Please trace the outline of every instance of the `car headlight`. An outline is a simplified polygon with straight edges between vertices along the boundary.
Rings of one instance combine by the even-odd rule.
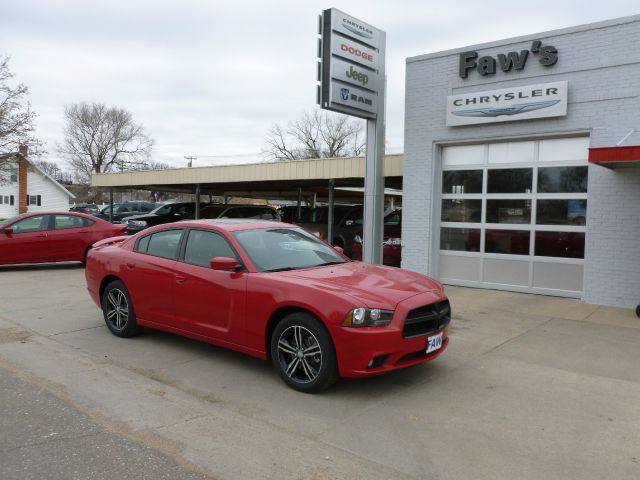
[[[143,227],[141,228],[147,227],[147,222],[142,220],[128,220],[126,224],[132,227]]]
[[[386,238],[383,242],[383,245],[401,245],[401,238],[395,237],[388,237],[390,238]]]
[[[391,321],[393,317],[394,311],[377,309],[359,308],[355,308],[346,315],[342,325],[348,327],[359,327],[382,326],[387,326]]]
[[[354,242],[357,243],[362,244],[363,242],[363,240],[361,236],[357,234],[356,234],[354,238]]]

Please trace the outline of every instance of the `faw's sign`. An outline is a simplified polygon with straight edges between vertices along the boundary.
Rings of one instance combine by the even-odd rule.
[[[547,67],[555,65],[558,60],[558,50],[553,45],[543,45],[539,39],[532,42],[530,49],[497,54],[495,57],[487,55],[480,57],[477,51],[470,51],[462,52],[459,57],[459,76],[462,78],[467,78],[470,71],[475,70],[482,76],[493,75],[498,69],[504,72],[523,70],[530,57],[534,56],[541,65]]]
[[[552,83],[522,86],[490,91],[452,95],[447,97],[446,118],[446,126],[471,125],[563,116],[567,114],[567,103],[568,81],[561,81]]]

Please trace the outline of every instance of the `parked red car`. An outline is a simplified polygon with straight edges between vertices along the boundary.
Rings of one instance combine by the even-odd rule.
[[[88,290],[95,303],[102,309],[106,324],[113,334],[120,337],[130,337],[140,332],[140,327],[147,326],[194,338],[243,352],[265,360],[270,359],[281,377],[292,388],[306,392],[316,392],[328,387],[339,377],[358,377],[383,373],[434,359],[447,348],[450,308],[441,283],[414,272],[352,261],[302,228],[279,222],[228,219],[188,221],[153,227],[133,236],[105,240],[94,245],[87,258],[86,277]]]
[[[384,218],[383,243],[383,264],[388,266],[401,267],[402,250],[401,243],[401,211],[397,210],[387,214]],[[362,260],[363,240],[360,235],[356,235],[352,245],[352,254],[351,258],[355,260]]]
[[[127,226],[114,225],[106,221],[85,214],[68,212],[27,213],[25,214],[0,222],[0,265],[13,264],[59,262],[70,261],[84,261],[87,253],[93,243],[106,238],[122,235]]]

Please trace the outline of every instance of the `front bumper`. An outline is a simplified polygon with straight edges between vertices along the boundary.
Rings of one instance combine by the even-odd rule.
[[[362,328],[338,327],[332,333],[336,347],[340,376],[350,378],[376,375],[429,361],[435,359],[445,351],[449,342],[448,334],[449,326],[434,332],[410,338],[403,338],[403,330],[406,317],[409,311],[422,306],[446,300],[445,295],[441,296],[434,293],[423,293],[410,298],[400,303],[396,309],[392,322],[386,327],[366,327]],[[441,332],[443,333],[442,345],[439,349],[427,354],[427,339]]]

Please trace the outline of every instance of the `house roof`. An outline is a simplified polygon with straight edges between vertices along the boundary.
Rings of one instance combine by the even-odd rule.
[[[71,198],[75,199],[77,197],[68,190],[61,184],[45,172],[33,162],[27,158],[18,153],[9,153],[0,155],[0,159],[4,159],[13,157],[16,158],[23,158],[29,165],[46,178],[50,181],[67,195]]]

